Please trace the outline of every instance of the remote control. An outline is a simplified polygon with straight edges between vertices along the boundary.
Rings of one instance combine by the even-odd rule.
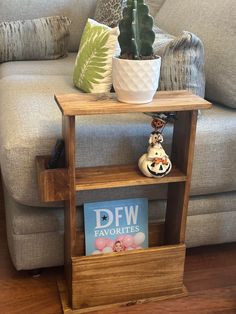
[[[58,139],[53,149],[50,159],[48,163],[48,168],[51,169],[60,168],[65,166],[65,145],[64,140],[60,139]]]

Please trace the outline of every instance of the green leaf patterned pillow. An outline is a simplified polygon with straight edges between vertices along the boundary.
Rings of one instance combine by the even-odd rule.
[[[73,78],[74,84],[75,86],[85,92],[92,93],[104,93],[110,91],[112,84],[112,58],[115,53],[118,43],[117,39],[119,32],[117,27],[112,29],[89,18],[84,30],[81,41],[78,54],[76,60]]]

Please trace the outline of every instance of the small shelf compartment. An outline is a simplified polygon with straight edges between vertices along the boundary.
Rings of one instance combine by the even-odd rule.
[[[72,270],[73,274],[72,285],[73,293],[72,304],[73,308],[80,309],[77,313],[82,313],[89,309],[94,310],[108,307],[112,304],[125,306],[139,303],[143,303],[150,299],[157,300],[185,295],[186,293],[183,283],[183,279],[185,255],[185,244],[178,244],[131,251],[123,253],[113,253],[90,256],[72,257]],[[61,283],[59,287],[65,294],[65,289]]]
[[[38,182],[39,192],[41,201],[48,202],[58,201],[62,201],[68,199],[69,197],[68,177],[68,173],[67,169],[62,168],[54,169],[47,169],[47,165],[50,157],[48,156],[36,156],[36,166]]]
[[[76,180],[76,191],[96,190],[100,189],[111,188],[129,187],[133,186],[161,184],[178,182],[182,182],[186,181],[186,176],[178,169],[174,167],[168,175],[162,178],[147,178],[141,173],[136,165],[116,165],[112,166],[103,166],[83,168],[77,168],[75,172]],[[38,176],[38,181],[41,200],[45,202],[59,201],[68,199],[69,192],[68,183],[68,170],[63,168],[51,169],[47,169],[46,166],[50,156],[37,156],[36,161]]]

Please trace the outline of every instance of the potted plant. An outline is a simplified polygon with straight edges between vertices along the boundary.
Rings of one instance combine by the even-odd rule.
[[[149,14],[149,8],[144,2],[144,0],[128,0],[126,6],[123,11],[123,18],[119,24],[120,34],[118,38],[121,50],[120,57],[113,57],[113,85],[117,95],[118,100],[122,102],[139,104],[151,102],[158,87],[159,82],[161,58],[153,54],[153,45],[155,38],[155,34],[153,30],[153,19]]]

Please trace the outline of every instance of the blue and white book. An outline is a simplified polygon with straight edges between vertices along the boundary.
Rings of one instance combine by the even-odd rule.
[[[147,248],[148,246],[148,200],[145,198],[137,198],[135,199],[130,199],[111,201],[88,203],[84,204],[85,239],[86,249],[86,255],[91,255],[105,253],[119,252],[128,251],[136,249]]]

